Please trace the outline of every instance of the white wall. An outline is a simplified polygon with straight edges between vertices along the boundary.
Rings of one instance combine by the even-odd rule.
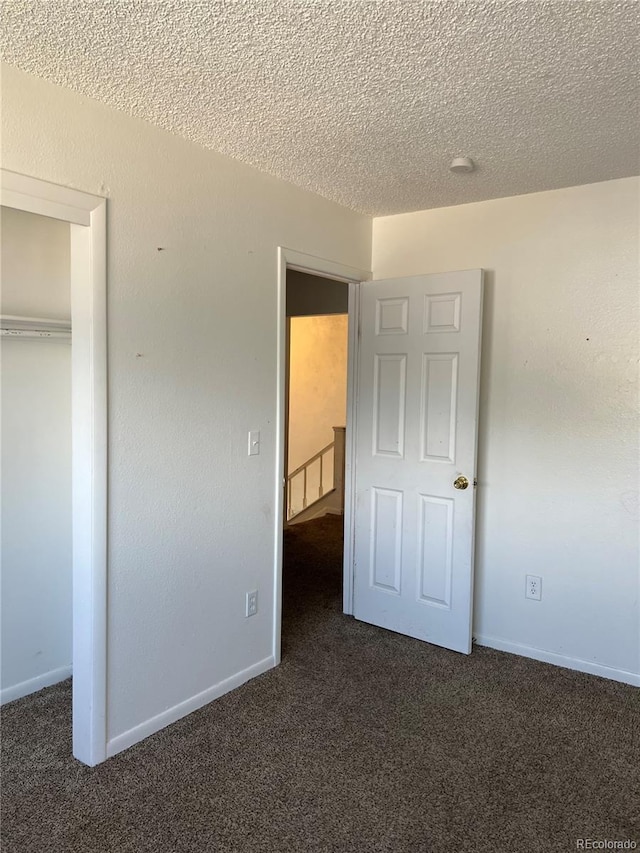
[[[637,177],[543,193],[375,219],[373,227],[373,263],[374,279],[478,267],[487,270],[481,400],[474,634],[485,644],[616,677],[640,683],[640,643],[638,525],[638,392],[639,330],[638,219],[640,183]],[[543,576],[541,603],[524,599],[526,573]]]
[[[2,313],[70,321],[70,228],[69,223],[2,206],[0,223],[2,256],[2,289],[1,293]]]
[[[1,701],[10,701],[68,676],[71,669],[72,610],[71,605],[71,342],[2,338],[0,345],[2,364],[1,408],[2,414],[1,466],[2,470],[1,690]],[[1,224],[2,273],[1,314],[70,319],[69,224],[2,207]]]
[[[109,538],[108,595],[108,751],[120,749],[272,663],[276,375],[277,245],[367,270],[370,260],[371,220],[235,161],[206,150],[76,94],[3,65],[2,155],[5,168],[108,197]],[[244,618],[245,591],[258,588],[261,607],[256,618]],[[247,431],[261,429],[262,451],[259,457],[247,457]]]

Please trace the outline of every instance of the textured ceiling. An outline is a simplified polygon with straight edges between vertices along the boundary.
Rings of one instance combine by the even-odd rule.
[[[355,209],[376,215],[475,201],[638,174],[639,168],[639,4],[633,0],[476,0],[472,2],[409,0],[207,0],[2,0],[2,59],[23,69],[243,161]],[[447,166],[454,155],[470,155],[479,166],[472,175],[451,175]]]

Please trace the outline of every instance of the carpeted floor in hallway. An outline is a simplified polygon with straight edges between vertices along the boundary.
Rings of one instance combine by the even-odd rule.
[[[466,657],[357,622],[341,613],[341,520],[331,516],[287,530],[282,665],[94,769],[87,768],[71,758],[70,683],[66,682],[9,705],[2,710],[2,849],[7,853],[296,853],[540,853],[577,850],[577,839],[634,840],[640,848],[640,691],[628,686],[483,648]]]

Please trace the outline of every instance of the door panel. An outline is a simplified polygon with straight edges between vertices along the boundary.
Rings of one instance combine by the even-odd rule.
[[[373,413],[373,455],[402,458],[404,454],[404,443],[405,429],[404,420],[406,404],[405,398],[406,390],[406,355],[382,354],[374,354],[374,379],[375,391]]]
[[[421,451],[420,461],[443,461],[453,463],[455,459],[458,359],[457,353],[432,354],[424,353],[422,367],[420,428],[421,442]]]
[[[361,287],[360,340],[356,437],[354,568],[354,615],[358,619],[462,652],[470,653],[473,573],[474,496],[482,290],[482,270],[473,270],[366,283]],[[468,479],[468,488],[454,488],[454,481],[462,475]]]
[[[372,502],[370,548],[371,581],[372,587],[400,594],[401,556],[401,546],[402,492],[374,487],[371,493]]]

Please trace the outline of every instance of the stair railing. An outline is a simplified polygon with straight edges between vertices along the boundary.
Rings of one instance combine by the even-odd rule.
[[[324,484],[324,457],[328,454],[334,455],[335,440],[323,448],[307,460],[287,476],[287,520],[289,520],[298,513],[322,498],[324,494],[334,489],[334,482],[332,477],[330,488],[325,489]],[[318,496],[309,501],[308,488],[309,468],[319,462]],[[302,475],[302,508],[294,510],[292,503],[293,489],[293,481]]]

